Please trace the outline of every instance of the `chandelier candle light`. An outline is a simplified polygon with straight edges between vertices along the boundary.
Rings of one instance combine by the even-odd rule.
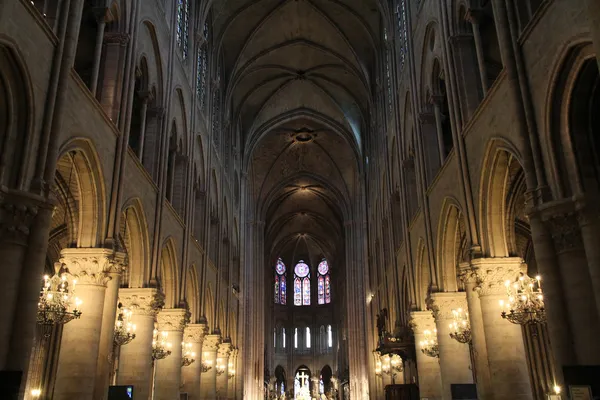
[[[420,345],[422,353],[430,357],[439,358],[439,348],[437,340],[437,329],[434,329],[433,336],[431,331],[427,330],[424,331],[425,339],[420,341]]]
[[[453,321],[450,325],[451,332],[450,335],[451,338],[463,344],[470,343],[472,338],[471,330],[468,317],[468,313],[461,308],[452,311],[453,317]]]
[[[234,363],[230,363],[232,362],[228,363],[228,379],[231,379],[235,377],[235,370],[233,364]]]
[[[115,346],[122,346],[127,344],[131,342],[136,336],[135,332],[136,330],[136,324],[131,323],[132,311],[124,308],[119,311],[117,318],[117,321],[115,322],[114,341]]]
[[[44,283],[40,295],[37,313],[37,323],[42,327],[44,336],[49,336],[53,326],[65,324],[74,319],[79,319],[82,313],[79,308],[83,302],[74,296],[75,292],[76,279],[68,281],[67,274],[63,274],[59,276],[55,275],[51,278],[47,275],[44,276]]]
[[[546,317],[541,286],[541,279],[539,275],[534,279],[529,277],[522,273],[514,283],[508,280],[504,283],[507,291],[508,301],[500,300],[500,306],[503,310],[501,316],[514,324],[526,325],[533,324],[537,324],[546,322]]]
[[[212,360],[207,359],[209,355],[209,353],[205,352],[204,355],[201,365],[201,372],[204,373],[208,372],[211,368],[212,370]]]
[[[152,360],[158,360],[163,359],[167,357],[171,354],[171,350],[172,344],[169,342],[167,342],[168,332],[163,331],[159,333],[159,332],[156,328],[153,333],[152,352]]]
[[[195,362],[196,353],[192,351],[192,343],[186,342],[182,342],[182,347],[183,351],[181,365],[182,363],[182,367],[186,367],[191,365],[191,364]]]
[[[224,364],[223,364],[221,359],[217,359],[217,364],[216,368],[217,368],[216,372],[217,376],[218,376],[222,375],[225,371],[226,368]]]

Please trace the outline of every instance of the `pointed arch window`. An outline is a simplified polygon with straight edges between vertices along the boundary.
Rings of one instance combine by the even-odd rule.
[[[403,69],[405,64],[407,51],[408,51],[408,42],[407,19],[407,13],[406,0],[399,0],[396,7],[397,28],[398,32],[398,64],[399,70]]]
[[[208,52],[209,28],[207,21],[204,26],[204,41],[198,49],[197,60],[197,71],[196,94],[198,98],[200,109],[203,110],[205,106],[206,102],[206,92],[208,68]]]
[[[296,265],[294,271],[294,306],[311,305],[310,279],[310,268],[304,261],[300,260]]]
[[[319,265],[317,269],[318,275],[317,279],[318,279],[317,285],[318,287],[318,304],[329,304],[331,301],[331,287],[330,268],[328,264],[327,260],[323,259]]]
[[[183,56],[183,60],[187,59],[188,54],[189,38],[189,24],[190,4],[189,0],[177,0],[177,30],[176,34],[177,44],[181,51]]]
[[[279,304],[286,305],[287,294],[286,275],[285,277],[286,269],[285,265],[281,259],[278,259],[275,268],[274,296],[274,300],[275,304]]]

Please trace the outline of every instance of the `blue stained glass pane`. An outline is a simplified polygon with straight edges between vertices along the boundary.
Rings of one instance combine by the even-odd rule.
[[[296,266],[294,271],[297,276],[301,278],[305,277],[309,274],[310,270],[308,265],[302,261],[300,261]]]
[[[319,264],[318,268],[318,272],[322,275],[328,274],[329,268],[328,264],[326,260],[324,260]]]
[[[281,275],[286,272],[286,268],[284,264],[280,258],[277,262],[276,267],[276,272],[280,275]]]
[[[302,305],[302,284],[300,278],[296,278],[294,281],[294,305],[298,306]]]
[[[303,279],[303,292],[302,296],[303,300],[303,305],[309,305],[311,304],[310,293],[310,278],[307,277]]]
[[[325,290],[324,285],[325,287],[325,282],[323,276],[319,276],[318,281],[318,304],[325,304]]]
[[[286,280],[285,275],[284,275],[280,277],[280,294],[281,298],[280,300],[280,304],[285,305],[286,305],[287,300],[286,299],[287,295],[286,288]]]
[[[325,303],[328,304],[331,302],[331,295],[330,278],[328,274],[325,278]]]
[[[279,281],[278,277],[275,277],[274,292],[274,300],[277,305],[279,302],[280,297],[279,288]]]

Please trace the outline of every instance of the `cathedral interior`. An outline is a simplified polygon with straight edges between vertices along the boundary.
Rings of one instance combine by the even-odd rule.
[[[0,398],[10,400],[234,400],[591,400],[600,398],[600,0],[0,0],[0,259],[4,260],[0,282]]]

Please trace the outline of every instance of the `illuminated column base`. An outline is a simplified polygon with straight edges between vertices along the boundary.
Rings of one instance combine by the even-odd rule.
[[[148,399],[149,395],[152,376],[152,345],[155,320],[158,309],[162,304],[163,297],[156,289],[148,288],[141,289],[119,289],[119,300],[124,307],[132,311],[131,322],[136,325],[136,338],[128,344],[121,347],[117,373],[117,385],[134,385],[134,398],[139,399]]]
[[[155,400],[161,400],[178,399],[180,395],[181,377],[182,345],[184,329],[188,312],[184,309],[163,309],[157,314],[158,327],[158,331],[167,333],[167,341],[170,345],[171,354],[163,359],[155,361]]]
[[[462,309],[467,310],[467,303],[465,293],[455,292],[449,293],[433,293],[431,296],[433,312],[436,324],[440,358],[440,365],[442,384],[442,398],[445,400],[452,400],[451,389],[451,384],[473,384],[473,377],[471,367],[469,349],[468,345],[460,343],[449,336],[453,330],[449,326],[453,321],[453,315],[452,310]]]
[[[476,271],[480,280],[479,293],[488,354],[492,388],[495,400],[533,400],[521,326],[513,324],[501,317],[502,310],[499,304],[499,300],[506,300],[506,290],[504,282],[508,280],[514,281],[523,268],[522,260],[518,258],[494,258],[490,259],[476,259],[471,262]]]
[[[415,341],[417,347],[416,351],[418,380],[418,384],[421,398],[427,398],[430,400],[442,400],[442,388],[439,359],[428,356],[422,353],[418,345],[421,341],[425,339],[424,331],[429,331],[433,332],[435,328],[435,322],[431,311],[416,311],[411,313],[411,325],[414,333]]]
[[[220,366],[220,370],[217,376],[216,383],[216,388],[217,398],[222,399],[227,398],[228,376],[228,370],[229,358],[231,351],[232,346],[230,342],[224,342],[219,345],[217,356],[217,366]]]
[[[194,361],[191,365],[182,367],[183,392],[188,393],[188,400],[200,400],[201,370],[202,364],[201,360],[202,356],[202,350],[204,338],[208,331],[208,328],[206,324],[189,324],[184,331],[184,342],[189,343],[192,345],[190,350],[195,353]]]
[[[207,366],[212,367],[206,372],[202,373],[201,378],[201,383],[200,387],[201,391],[201,399],[216,399],[217,369],[216,367],[217,363],[217,354],[219,346],[221,342],[221,335],[212,334],[205,337],[202,348],[202,362]]]

